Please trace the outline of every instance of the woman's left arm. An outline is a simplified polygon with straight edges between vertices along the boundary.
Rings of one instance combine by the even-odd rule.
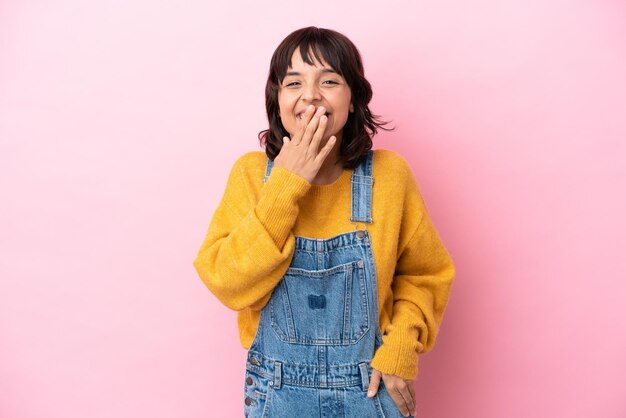
[[[376,352],[371,362],[372,367],[384,373],[399,376],[405,379],[414,379],[417,375],[418,354],[432,350],[449,297],[451,288],[455,275],[454,263],[433,224],[411,171],[408,168],[407,205],[408,216],[419,216],[419,221],[407,242],[399,251],[392,285],[393,297],[393,311],[390,324],[384,329],[383,343]]]

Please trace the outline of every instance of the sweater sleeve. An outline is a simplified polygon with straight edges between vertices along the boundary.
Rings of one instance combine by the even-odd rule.
[[[452,260],[433,224],[412,173],[409,171],[405,216],[411,216],[419,222],[404,246],[400,248],[392,284],[393,301],[393,311],[390,324],[384,329],[383,343],[376,352],[371,362],[372,367],[384,373],[400,376],[407,380],[416,378],[418,371],[418,353],[430,351],[433,347],[448,300],[455,273],[455,268]]]
[[[247,193],[241,156],[234,164],[229,176],[224,194],[212,218],[205,238],[193,264],[200,278],[211,292],[225,305],[233,310],[240,311],[247,307],[259,310],[266,304],[272,291],[288,268],[295,250],[295,237],[292,230],[299,212],[298,199],[306,194],[311,185],[306,179],[282,167],[273,167],[271,174],[259,193],[258,203]]]

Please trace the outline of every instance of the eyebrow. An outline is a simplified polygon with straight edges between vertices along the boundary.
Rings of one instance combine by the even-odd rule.
[[[288,71],[285,76],[297,76],[301,75],[301,73],[296,71]],[[327,68],[325,68],[320,71],[320,72],[325,73],[329,73],[338,74],[335,70]]]

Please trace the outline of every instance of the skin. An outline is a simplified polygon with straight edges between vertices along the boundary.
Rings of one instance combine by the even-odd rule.
[[[351,90],[344,78],[336,73],[323,71],[332,69],[325,63],[316,62],[312,65],[305,64],[297,48],[292,57],[292,66],[288,68],[288,72],[295,72],[299,74],[287,75],[281,84],[278,94],[281,122],[292,138],[284,137],[281,150],[274,160],[275,167],[283,167],[303,177],[312,184],[329,184],[341,175],[343,168],[339,161],[339,147],[344,126],[350,112],[354,111],[351,99]],[[373,368],[372,376],[368,390],[368,396],[372,397],[377,393],[381,377],[390,395],[403,415],[415,414],[415,396],[413,380],[406,380],[399,376],[387,374]],[[305,110],[301,118],[297,114]],[[326,116],[327,111],[331,116]]]
[[[349,113],[354,110],[351,100],[351,89],[343,77],[333,71],[331,67],[325,62],[316,62],[312,65],[307,64],[303,61],[298,48],[291,57],[291,65],[287,70],[287,74],[279,87],[278,96],[281,122],[293,139],[297,145],[306,135],[302,131],[307,128],[309,122],[313,124],[310,129],[320,126],[324,130],[320,132],[319,145],[315,140],[315,145],[322,148],[327,145],[331,146],[328,155],[324,155],[319,169],[309,181],[314,184],[327,184],[333,182],[342,174],[343,170],[339,155],[340,145],[344,126],[348,118]],[[299,118],[298,114],[312,105],[317,112],[312,119]],[[296,167],[295,161],[285,161],[285,165],[290,165],[295,171],[302,170],[305,178],[311,174],[303,167]],[[335,142],[328,144],[331,137],[335,137]],[[307,151],[315,153],[317,148]],[[313,172],[315,168],[309,167]]]
[[[383,373],[377,369],[373,369],[372,376],[368,390],[368,398],[376,395],[381,377],[388,392],[400,411],[404,416],[415,415],[415,401],[414,380],[406,380],[399,376]]]

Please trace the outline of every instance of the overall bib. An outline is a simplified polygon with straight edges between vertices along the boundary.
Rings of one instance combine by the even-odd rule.
[[[381,378],[377,395],[372,398],[366,397],[372,372],[370,362],[376,349],[382,344],[382,335],[379,327],[376,273],[369,232],[365,229],[345,232],[326,239],[295,236],[295,252],[290,266],[262,310],[256,334],[247,354],[244,388],[244,411],[247,418],[285,418],[360,417],[364,418],[403,417],[387,391]],[[351,211],[350,222],[372,223],[373,150],[353,171],[351,179]],[[271,172],[273,161],[268,159],[264,184]]]

